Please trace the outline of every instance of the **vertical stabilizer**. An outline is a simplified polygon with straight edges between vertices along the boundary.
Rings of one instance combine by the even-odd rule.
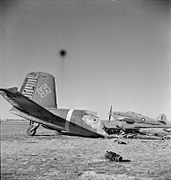
[[[46,108],[57,108],[56,97],[55,83],[55,79],[51,74],[43,72],[32,72],[28,74],[27,75],[24,80],[23,84],[20,90],[20,94],[21,93],[25,96],[42,106]]]
[[[166,124],[167,120],[167,116],[164,114],[160,114],[157,118],[157,120],[165,124]]]

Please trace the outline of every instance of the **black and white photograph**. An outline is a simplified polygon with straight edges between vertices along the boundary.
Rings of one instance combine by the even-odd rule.
[[[171,180],[171,0],[165,0],[0,0],[0,114],[1,136],[1,180],[7,180]]]

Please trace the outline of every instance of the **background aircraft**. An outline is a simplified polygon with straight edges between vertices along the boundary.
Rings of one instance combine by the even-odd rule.
[[[143,128],[162,128],[163,125],[163,129],[166,126],[170,127],[171,125],[171,124],[167,122],[167,116],[164,114],[160,114],[156,119],[149,117],[146,116],[138,113],[129,111],[125,112],[112,111],[112,105],[110,111],[109,115],[110,119],[109,117],[109,121],[112,116],[114,120],[114,121],[118,121],[123,122],[122,125],[123,128],[131,128],[131,127],[136,129]]]
[[[164,114],[160,114],[156,119],[148,117],[138,113],[129,111],[127,112],[112,112],[112,116],[113,118],[118,120],[121,121],[128,122],[126,123],[132,124],[136,122],[137,123],[151,124],[156,125],[160,125],[161,123],[166,124],[167,120],[167,116]]]
[[[46,128],[52,129],[65,134],[65,133],[75,135],[90,137],[104,137],[114,133],[118,132],[123,128],[115,121],[100,120],[96,112],[86,110],[68,109],[58,109],[57,106],[55,84],[55,78],[51,74],[43,72],[30,72],[25,78],[22,86],[19,93],[16,87],[7,89],[0,89],[0,93],[13,107],[11,110],[11,112],[30,121],[29,127],[27,131],[27,134],[32,136],[35,135],[37,128],[41,125]],[[153,124],[152,123],[153,127],[168,128],[168,126],[162,122],[159,124]],[[126,126],[131,129],[136,127],[130,127]],[[108,117],[111,118],[111,115]]]

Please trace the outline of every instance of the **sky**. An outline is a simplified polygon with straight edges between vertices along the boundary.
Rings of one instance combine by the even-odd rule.
[[[171,120],[171,14],[171,3],[166,0],[59,0],[1,0],[0,43],[0,88],[16,87],[20,88],[26,75],[30,72],[37,71],[49,72],[55,76],[56,80],[58,107],[63,108],[86,109],[98,112],[100,118],[107,119],[110,105],[113,105],[113,111],[134,111],[155,118],[161,113],[166,113],[170,122]],[[13,118],[18,118],[9,112],[11,105],[0,96],[0,116],[2,119]],[[65,49],[67,53],[63,59],[59,54],[60,49]]]

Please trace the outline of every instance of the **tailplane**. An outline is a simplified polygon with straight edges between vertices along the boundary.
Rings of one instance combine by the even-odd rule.
[[[157,120],[163,123],[164,124],[166,124],[167,120],[167,118],[166,114],[160,114],[157,118]]]
[[[43,107],[48,108],[57,108],[56,96],[55,83],[55,79],[51,74],[43,72],[32,72],[28,74],[27,75],[24,80],[24,81],[20,90],[20,93],[32,100]]]

